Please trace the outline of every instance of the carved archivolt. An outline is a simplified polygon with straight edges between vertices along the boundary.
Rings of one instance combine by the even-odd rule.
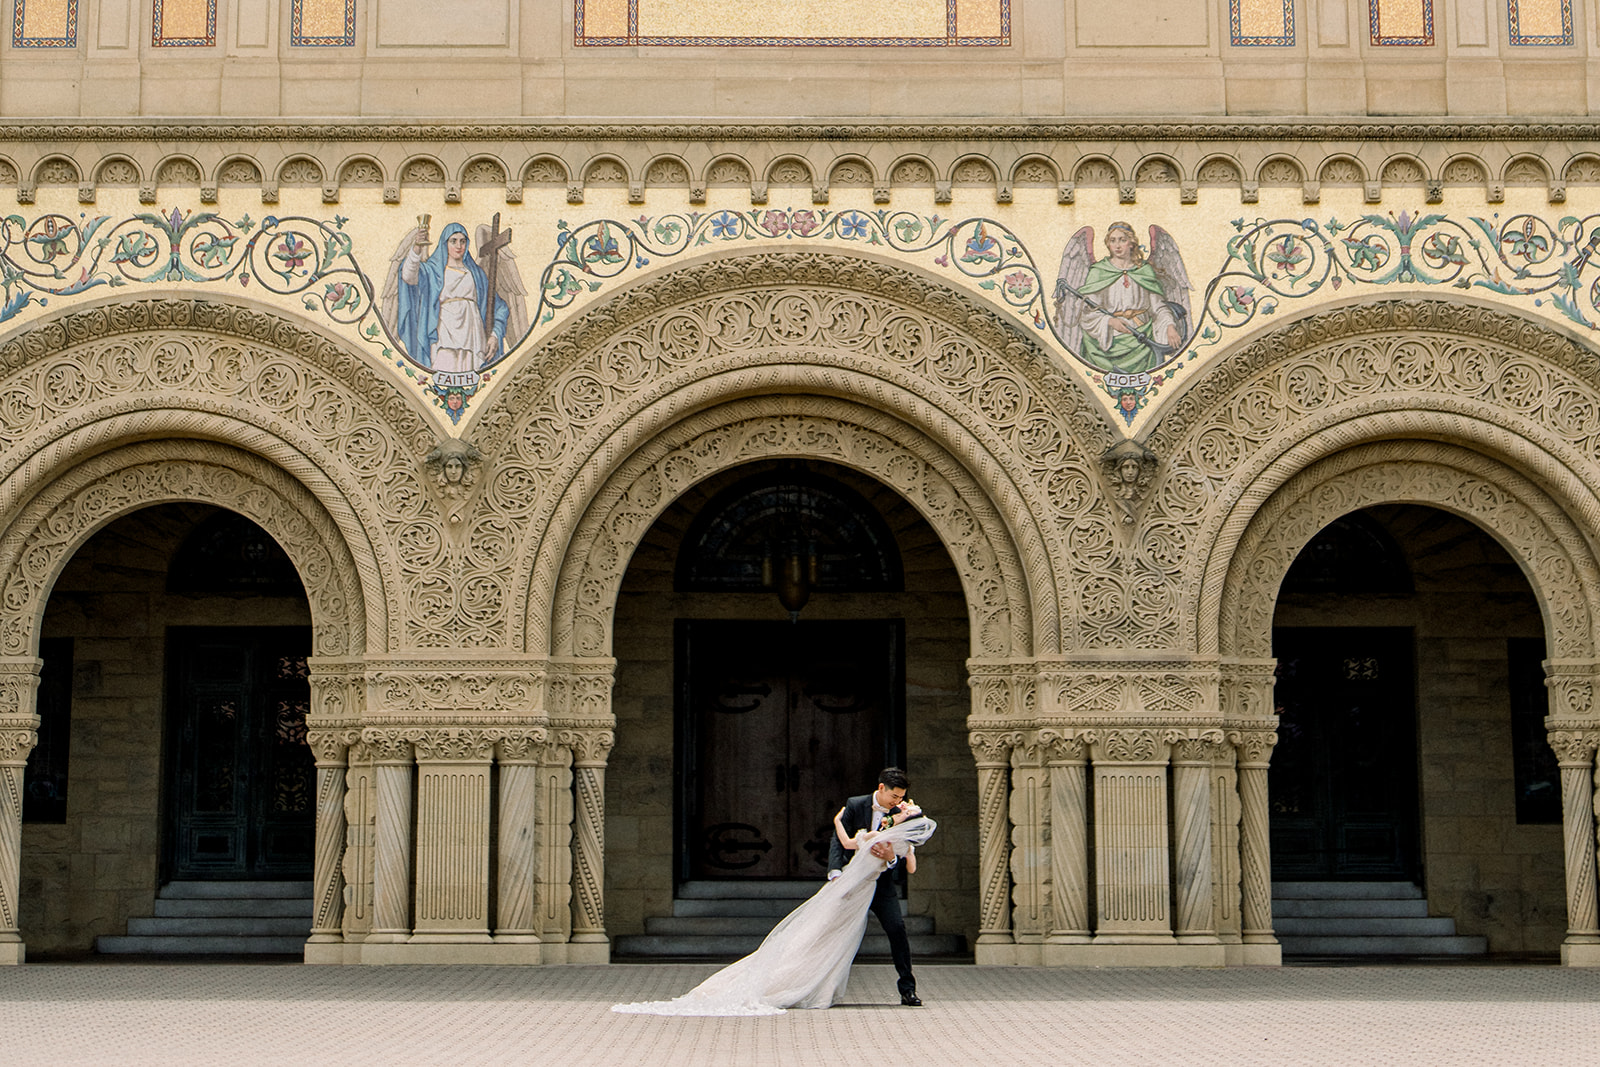
[[[1341,452],[1305,470],[1283,486],[1256,513],[1239,542],[1221,596],[1220,652],[1225,656],[1263,658],[1271,654],[1271,624],[1278,588],[1294,559],[1323,526],[1349,511],[1379,503],[1398,502],[1428,504],[1470,519],[1494,535],[1521,564],[1542,605],[1550,629],[1552,659],[1592,658],[1600,573],[1579,529],[1535,484],[1503,465],[1460,447],[1425,441],[1377,443]]]
[[[132,445],[96,456],[56,476],[11,517],[0,540],[0,562],[5,610],[0,617],[0,654],[14,656],[34,653],[47,596],[61,568],[93,533],[122,514],[150,504],[175,501],[197,501],[229,508],[249,517],[275,538],[295,565],[309,596],[314,632],[316,654],[336,657],[362,645],[367,630],[358,571],[335,524],[309,492],[281,470],[239,449],[203,441],[171,440]]]
[[[620,465],[686,419],[736,397],[763,395],[774,401],[762,417],[799,413],[802,396],[850,398],[888,415],[889,422],[851,419],[888,439],[920,437],[965,469],[1008,529],[1034,600],[1031,643],[1053,650],[1076,637],[1069,611],[1081,583],[1103,563],[1092,548],[1112,540],[1095,467],[1111,436],[1104,414],[1057,362],[1010,322],[918,274],[882,263],[813,253],[774,253],[708,261],[628,289],[552,338],[497,394],[475,440],[491,463],[474,522],[518,541],[516,602],[528,604],[529,630],[520,644],[532,652],[555,647],[542,631],[563,559],[592,501]],[[842,445],[819,438],[777,446],[748,445],[746,455],[833,455]],[[888,462],[863,441],[867,452],[838,458],[868,471]],[[876,475],[898,487],[913,471],[882,468]],[[546,523],[542,537],[523,534]]]
[[[1594,354],[1560,333],[1509,314],[1455,301],[1416,300],[1369,303],[1313,316],[1258,339],[1220,360],[1170,404],[1145,443],[1163,460],[1127,567],[1163,567],[1172,577],[1169,588],[1199,591],[1171,605],[1134,603],[1127,631],[1156,647],[1176,647],[1207,654],[1238,640],[1241,656],[1266,647],[1257,636],[1246,639],[1218,633],[1224,597],[1244,606],[1244,587],[1229,582],[1256,579],[1247,557],[1233,570],[1247,525],[1280,487],[1325,458],[1378,440],[1450,440],[1492,462],[1474,474],[1484,495],[1474,501],[1422,484],[1431,475],[1371,474],[1363,489],[1345,480],[1324,506],[1349,509],[1390,500],[1430,501],[1475,518],[1511,548],[1550,604],[1593,604],[1592,562],[1580,543],[1539,542],[1573,526],[1556,516],[1536,522],[1530,516],[1565,511],[1579,530],[1600,529],[1600,509],[1593,458],[1600,450],[1600,402]],[[1269,625],[1272,597],[1264,594],[1249,603],[1253,626]],[[1551,634],[1560,648],[1593,643],[1590,634]],[[1463,471],[1461,458],[1447,463]]]
[[[436,443],[418,403],[359,355],[300,325],[256,309],[196,299],[145,299],[103,304],[43,321],[0,344],[0,519],[15,530],[18,510],[74,464],[127,440],[198,439],[228,442],[275,465],[314,498],[331,527],[319,535],[330,561],[343,558],[355,571],[339,578],[338,594],[365,613],[364,621],[337,637],[324,631],[318,649],[394,648],[419,627],[448,629],[458,601],[430,596],[432,578],[441,565],[442,523],[421,482],[420,461]],[[220,470],[199,477],[196,496],[253,515],[248,481],[278,484],[264,475],[230,481]],[[171,497],[154,485],[127,498],[126,508]],[[315,608],[320,592],[302,568]],[[48,580],[31,573],[12,576],[23,583]],[[90,494],[84,507],[101,508],[100,494]],[[395,531],[393,549],[381,531]]]
[[[630,458],[597,494],[574,535],[555,588],[552,640],[555,655],[610,655],[613,608],[629,559],[652,523],[684,490],[724,469],[775,456],[803,456],[826,459],[873,475],[902,494],[942,537],[966,589],[972,629],[972,655],[990,657],[1024,654],[1032,640],[1030,594],[1009,530],[977,484],[963,467],[917,432],[860,405],[811,397],[786,397],[736,402],[686,420]]]

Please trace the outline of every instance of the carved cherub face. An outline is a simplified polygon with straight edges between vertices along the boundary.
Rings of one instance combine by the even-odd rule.
[[[1127,456],[1118,464],[1118,474],[1121,481],[1130,485],[1136,483],[1140,477],[1141,469],[1140,460],[1131,456]]]
[[[445,481],[450,484],[458,484],[462,482],[466,471],[465,463],[459,456],[450,456],[445,459],[442,465],[442,474]]]

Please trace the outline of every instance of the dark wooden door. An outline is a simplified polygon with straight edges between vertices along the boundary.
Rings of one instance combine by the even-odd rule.
[[[311,630],[303,627],[227,628],[169,628],[168,633],[169,705],[169,784],[167,865],[169,879],[309,879],[314,839],[314,760],[305,740],[309,690],[306,662],[311,646]]]
[[[678,624],[679,822],[685,878],[810,878],[825,875],[832,817],[847,797],[871,790],[882,766],[898,761],[903,744],[903,630],[898,620],[799,623],[683,620]]]
[[[1272,873],[1274,880],[1417,880],[1419,876],[1416,706],[1414,697],[1413,634],[1409,628],[1280,628],[1274,630],[1274,651],[1279,663],[1275,690],[1280,719],[1269,775]]]

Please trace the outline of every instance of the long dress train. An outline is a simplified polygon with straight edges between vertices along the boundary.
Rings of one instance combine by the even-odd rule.
[[[852,962],[864,934],[877,879],[888,864],[869,853],[869,844],[879,841],[890,843],[902,858],[910,846],[928,841],[937,826],[933,820],[922,816],[873,834],[862,834],[862,843],[838,879],[828,882],[781,921],[754,952],[719,971],[687,993],[672,1000],[613,1005],[612,1012],[685,1016],[733,1016],[782,1014],[787,1008],[827,1008],[844,992]]]

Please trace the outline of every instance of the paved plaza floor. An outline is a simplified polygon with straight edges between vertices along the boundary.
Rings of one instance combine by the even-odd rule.
[[[899,1007],[889,966],[857,966],[845,1002],[827,1011],[797,1011],[766,1018],[665,1018],[611,1014],[612,1002],[674,997],[716,968],[703,965],[626,965],[575,967],[312,967],[290,964],[41,963],[0,970],[0,1064],[35,1065],[421,1065],[528,1064],[554,1067],[708,1065],[863,1067],[874,1064],[1052,1067],[1059,1064],[1171,1065],[1405,1064],[1424,1065],[1600,1064],[1600,970],[1566,970],[1551,966],[1342,966],[1200,971],[1035,969],[926,965],[918,969],[925,1008]]]

